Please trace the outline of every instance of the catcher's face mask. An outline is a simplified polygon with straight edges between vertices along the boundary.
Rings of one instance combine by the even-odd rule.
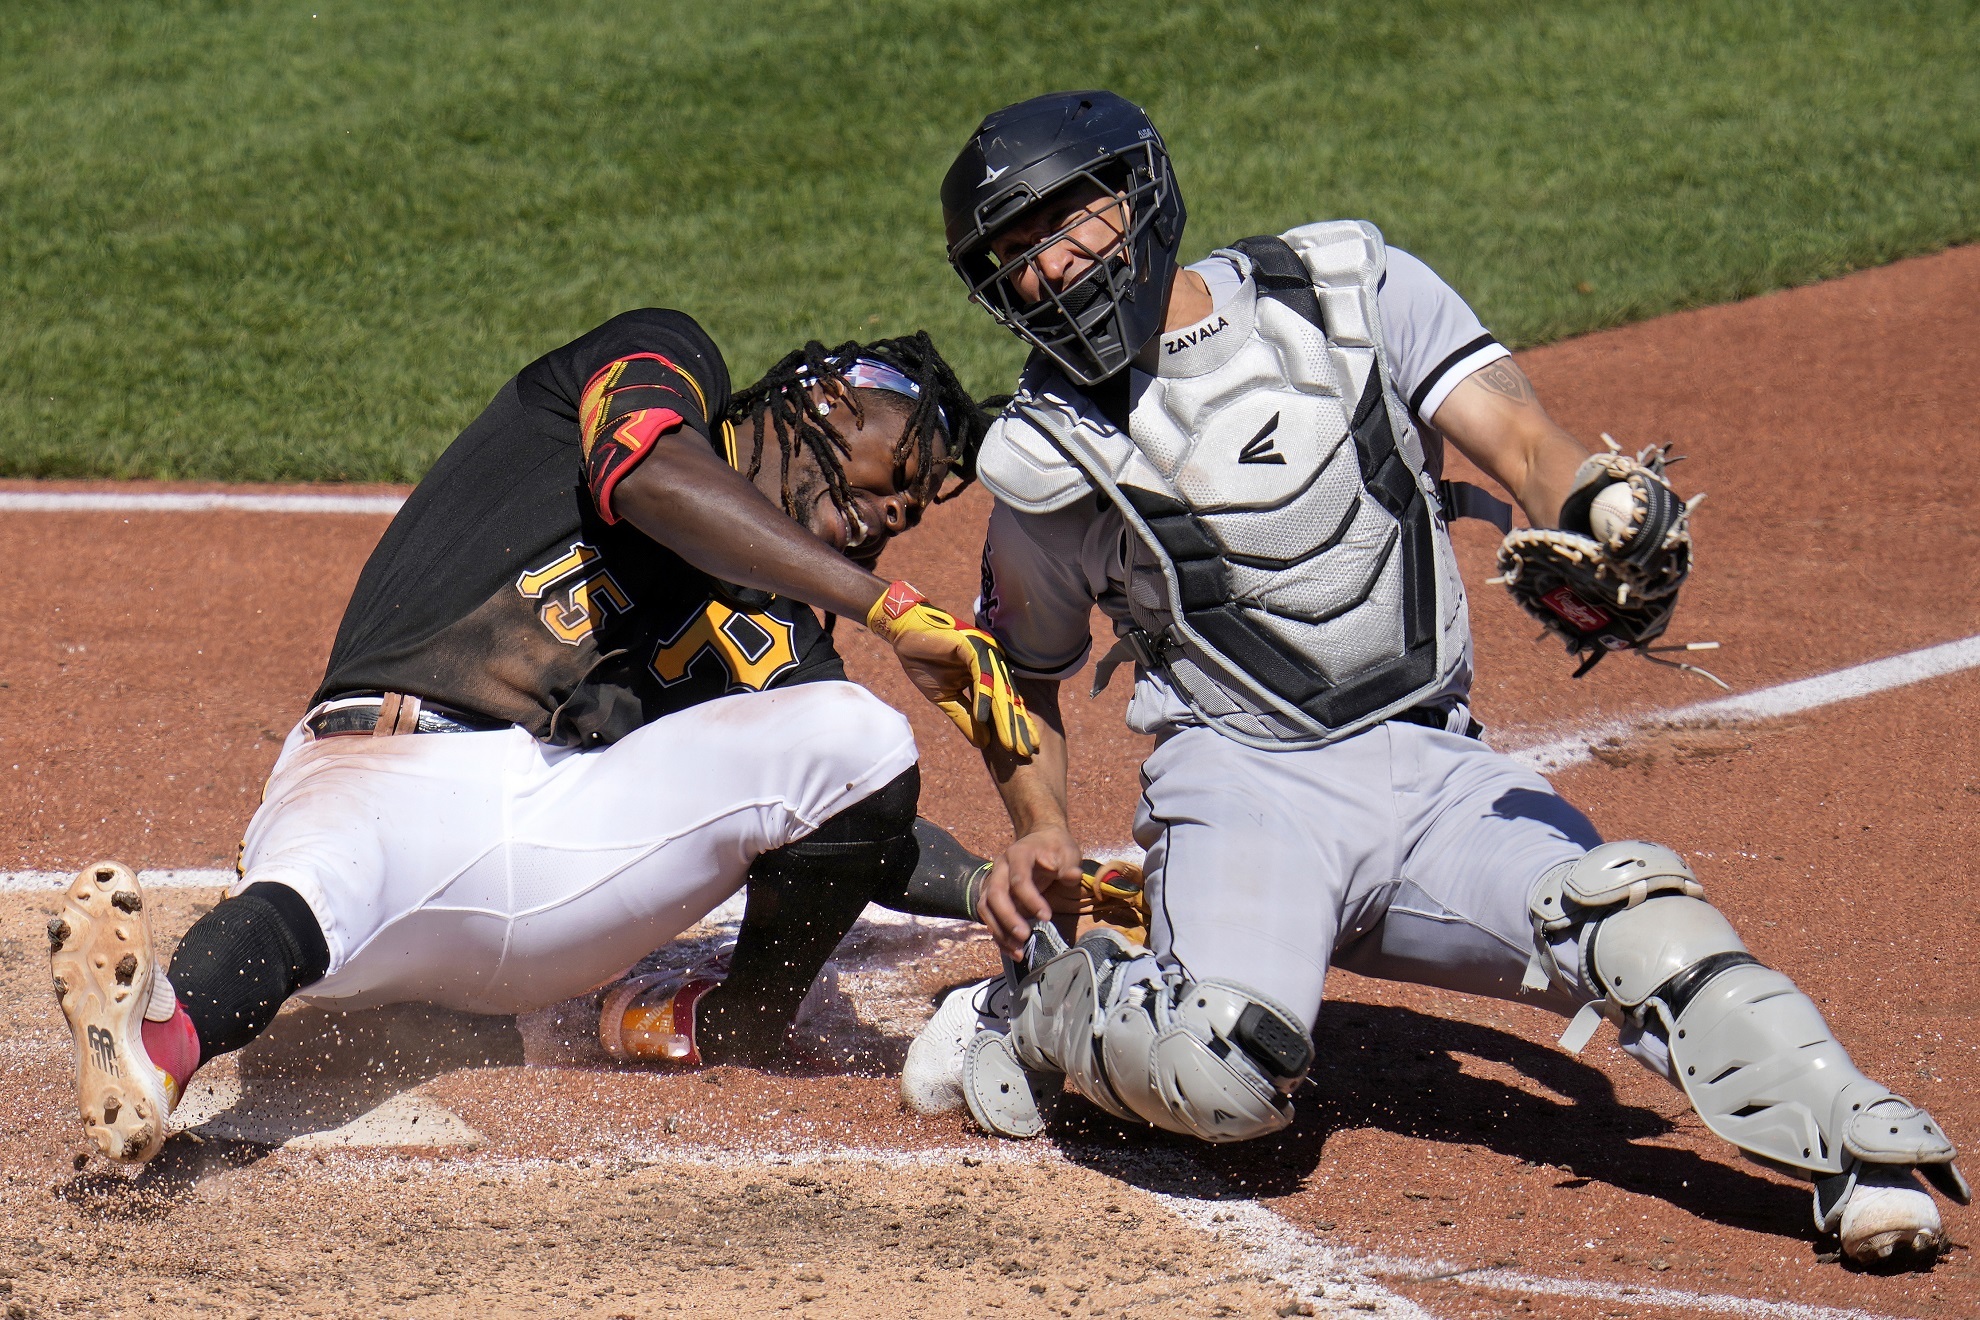
[[[942,192],[950,259],[975,299],[1002,323],[1050,357],[1077,383],[1094,385],[1120,371],[1160,329],[1176,267],[1185,214],[1161,138],[1140,108],[1110,92],[1056,93],[999,110],[984,121],[949,171]]]

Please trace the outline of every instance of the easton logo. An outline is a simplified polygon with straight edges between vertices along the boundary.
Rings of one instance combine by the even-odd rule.
[[[1164,352],[1170,354],[1179,353],[1208,339],[1229,326],[1228,318],[1220,316],[1215,324],[1203,327],[1164,341]]]
[[[87,1038],[90,1051],[98,1069],[121,1077],[121,1070],[117,1058],[114,1037],[107,1029],[93,1025],[87,1027]]]
[[[1272,437],[1279,424],[1281,415],[1276,411],[1270,420],[1248,441],[1241,447],[1237,460],[1241,464],[1268,464],[1285,465],[1286,458],[1277,451]]]
[[[1598,629],[1611,622],[1611,616],[1578,597],[1566,585],[1544,594],[1540,599],[1553,612],[1572,625],[1586,631]]]

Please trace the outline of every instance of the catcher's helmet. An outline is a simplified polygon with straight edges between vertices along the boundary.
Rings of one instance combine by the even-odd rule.
[[[978,301],[999,321],[1051,357],[1077,382],[1091,386],[1119,372],[1161,327],[1186,216],[1162,139],[1143,110],[1113,92],[1087,91],[1044,95],[995,111],[982,122],[946,175],[941,192],[950,261]],[[1068,288],[1047,291],[1041,300],[1025,304],[1010,285],[1010,277],[1065,235],[1056,232],[1000,264],[990,251],[991,236],[1055,193],[1084,180],[1125,200],[1129,223],[1123,239],[1106,253],[1088,253],[1093,265]]]

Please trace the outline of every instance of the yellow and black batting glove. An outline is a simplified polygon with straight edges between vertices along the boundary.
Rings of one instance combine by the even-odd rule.
[[[1099,922],[1120,928],[1137,944],[1147,944],[1151,919],[1141,868],[1132,861],[1083,859],[1081,869],[1081,897],[1077,911]]]
[[[955,701],[937,703],[979,748],[992,742],[1026,760],[1037,752],[1038,740],[1035,724],[1015,688],[1008,662],[998,643],[989,634],[973,628],[957,628],[957,632],[970,650],[973,700],[965,702],[960,693]]]
[[[895,581],[867,612],[866,627],[894,647],[909,675],[926,697],[951,719],[972,745],[980,749],[995,744],[1019,757],[1029,759],[1039,748],[1036,726],[1015,689],[1008,662],[994,638],[977,629],[959,627],[952,616],[927,604],[925,597],[905,581]],[[911,638],[914,643],[931,642],[933,646],[910,645],[906,654],[901,649]]]

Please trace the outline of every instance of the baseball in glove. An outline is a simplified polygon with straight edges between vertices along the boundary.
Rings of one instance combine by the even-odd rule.
[[[1698,673],[1726,687],[1715,675],[1691,665],[1660,659],[1657,652],[1716,648],[1716,642],[1652,648],[1665,631],[1693,561],[1688,515],[1704,496],[1681,500],[1665,478],[1669,446],[1646,448],[1632,459],[1605,433],[1608,452],[1592,455],[1582,464],[1562,510],[1559,529],[1521,528],[1507,533],[1499,548],[1497,583],[1504,584],[1521,607],[1564,641],[1569,654],[1582,657],[1573,677],[1580,678],[1612,651],[1632,650],[1649,660]]]

